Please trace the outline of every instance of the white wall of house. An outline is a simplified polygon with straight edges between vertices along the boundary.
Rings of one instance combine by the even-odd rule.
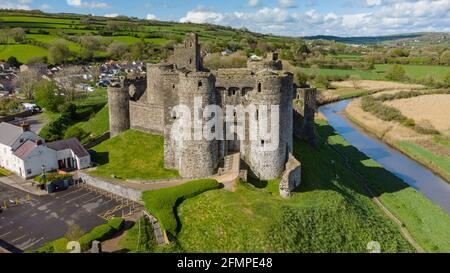
[[[66,167],[68,167],[67,164],[67,159],[69,158],[75,162],[76,166],[72,165],[71,167],[78,169],[78,170],[83,169],[90,167],[91,162],[90,161],[90,156],[88,156],[80,158],[70,149],[65,149],[67,150],[62,150],[57,152],[57,160],[66,160]]]
[[[44,164],[46,172],[52,171],[58,169],[57,159],[57,152],[42,145],[35,148],[27,157],[23,162],[23,173],[21,176],[26,179],[42,174],[42,167]]]
[[[78,168],[79,170],[89,168],[91,165],[91,160],[90,156],[87,156],[79,158],[77,156],[77,160]]]

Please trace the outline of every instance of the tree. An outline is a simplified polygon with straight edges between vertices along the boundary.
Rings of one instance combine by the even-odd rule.
[[[386,72],[386,77],[387,79],[399,81],[405,79],[406,75],[406,73],[404,69],[401,65],[395,64]]]
[[[114,41],[108,46],[107,51],[108,55],[112,58],[116,59],[120,59],[127,51],[127,47],[124,43],[116,41]]]
[[[316,78],[319,75],[320,71],[319,66],[315,64],[311,66],[310,70],[310,74],[312,78]]]
[[[78,66],[68,66],[70,67],[65,67],[65,68],[58,72],[57,76],[55,79],[60,89],[64,95],[66,99],[66,101],[73,101],[75,98],[76,90],[76,86],[82,81],[81,78],[80,74],[82,73],[82,69]]]
[[[295,74],[295,80],[298,86],[302,87],[307,85],[308,77],[308,75],[299,69],[298,69]]]
[[[11,66],[17,68],[19,68],[22,64],[22,63],[18,61],[16,57],[12,56],[8,58],[7,63]]]
[[[25,39],[26,32],[25,31],[23,28],[17,27],[18,28],[14,28],[10,29],[9,34],[12,39],[17,43],[22,43]]]
[[[90,60],[94,56],[94,52],[100,49],[101,47],[101,41],[99,37],[90,35],[85,35],[80,38],[80,43],[82,47],[81,54],[82,58],[86,60]]]
[[[320,86],[324,87],[325,89],[329,89],[330,85],[330,81],[328,79],[325,75],[319,74],[319,76],[318,74],[316,78],[315,76],[315,83]]]
[[[49,62],[53,64],[61,64],[65,62],[68,58],[72,56],[72,53],[69,48],[66,41],[62,39],[58,39],[51,43],[50,47],[49,48]]]
[[[44,108],[49,111],[53,112],[57,112],[60,105],[64,102],[64,98],[60,94],[59,88],[55,82],[46,80],[41,80],[36,84],[35,88],[34,97],[36,102],[39,106]]]
[[[74,120],[76,117],[76,113],[77,107],[75,104],[68,102],[63,104],[58,107],[58,111],[60,112],[62,118],[70,121]]]
[[[31,100],[33,97],[34,87],[37,82],[41,79],[41,77],[38,71],[34,69],[30,69],[30,70],[18,73],[17,83],[20,88],[20,92],[24,94],[25,95],[27,99]]]
[[[143,43],[139,42],[137,43],[135,43],[130,46],[130,55],[133,60],[141,60],[143,57],[145,50],[145,46]]]

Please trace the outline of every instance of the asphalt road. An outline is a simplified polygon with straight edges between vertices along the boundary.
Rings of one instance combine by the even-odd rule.
[[[23,118],[15,118],[17,119],[11,122],[12,123],[18,125],[19,125],[23,122],[28,122],[26,123],[30,124],[30,130],[38,134],[41,130],[49,121],[44,114],[40,113],[42,114],[36,114],[29,117]]]
[[[41,197],[34,197],[29,201],[26,200],[26,194],[20,191],[0,183],[0,207],[5,199],[10,204],[9,199],[13,200],[17,197],[22,198],[23,202],[19,205],[15,205],[3,210],[0,213],[0,246],[7,246],[16,251],[34,249],[38,248],[48,242],[63,237],[66,232],[69,225],[74,223],[80,226],[84,231],[88,231],[93,228],[106,222],[101,216],[107,211],[119,205],[118,202],[102,195],[95,193],[83,188],[72,187],[68,190]],[[115,216],[121,216],[123,211],[117,211]],[[124,209],[125,214],[129,208]]]

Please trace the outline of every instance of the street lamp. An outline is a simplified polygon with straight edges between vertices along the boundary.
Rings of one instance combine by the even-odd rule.
[[[46,178],[45,167],[46,169],[45,165],[43,165],[41,166],[42,172],[41,181],[43,182],[41,182],[44,186],[46,183]]]

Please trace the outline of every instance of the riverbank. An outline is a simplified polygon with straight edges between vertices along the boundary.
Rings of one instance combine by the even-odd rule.
[[[446,151],[429,136],[420,134],[395,122],[390,122],[384,121],[376,117],[372,114],[364,111],[361,107],[361,99],[356,99],[349,103],[343,112],[346,118],[368,133],[376,137],[407,156],[423,165],[444,179],[448,183],[450,183],[450,158],[444,153]]]
[[[369,188],[388,210],[404,225],[415,240],[428,252],[450,252],[450,185],[423,167],[383,143],[369,137],[351,126],[348,120],[339,114],[349,102],[347,101],[321,107],[320,112],[327,118],[328,122],[320,122],[321,126],[327,127],[328,123],[333,127],[336,133],[322,134],[320,142],[328,140],[336,151],[344,156],[349,167],[361,175]]]

